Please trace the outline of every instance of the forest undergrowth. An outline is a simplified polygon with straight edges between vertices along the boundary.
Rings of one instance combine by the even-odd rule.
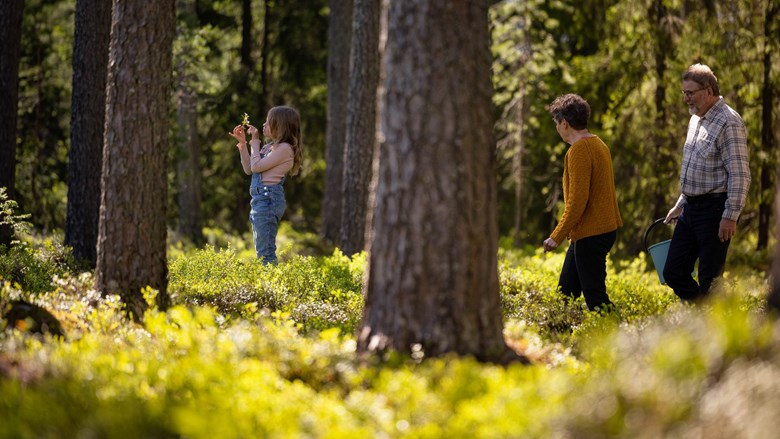
[[[59,237],[27,238],[0,252],[0,307],[6,314],[16,303],[27,303],[56,320],[58,335],[36,332],[36,319],[19,320],[0,331],[0,438],[111,437],[323,437],[507,438],[658,437],[771,437],[775,415],[780,412],[780,328],[765,311],[766,280],[763,272],[746,264],[731,266],[709,301],[695,306],[681,304],[657,276],[644,255],[608,263],[608,290],[619,312],[603,314],[588,311],[582,299],[567,300],[555,289],[564,251],[547,254],[533,250],[501,249],[498,260],[506,343],[532,358],[532,365],[495,366],[468,358],[389,355],[381,360],[357,357],[354,334],[361,318],[365,253],[351,258],[308,245],[317,238],[285,228],[280,232],[280,264],[267,268],[257,263],[245,239],[207,230],[210,245],[199,249],[172,241],[169,247],[169,290],[175,306],[163,312],[152,306],[140,324],[127,319],[117,296],[101,297],[93,288],[93,275],[73,262]],[[151,305],[156,292],[149,288],[143,293]]]

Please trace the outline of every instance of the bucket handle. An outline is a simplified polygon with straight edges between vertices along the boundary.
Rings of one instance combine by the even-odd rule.
[[[648,228],[645,233],[644,238],[644,247],[647,253],[648,249],[647,239],[650,233],[655,227],[664,222],[665,218],[666,217],[661,217],[653,222]]]

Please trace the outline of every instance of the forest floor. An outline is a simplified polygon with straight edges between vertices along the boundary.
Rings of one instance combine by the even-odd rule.
[[[336,251],[326,254],[306,242],[317,240],[284,229],[280,237],[280,264],[268,268],[257,263],[243,238],[211,233],[211,245],[198,249],[173,241],[169,248],[169,291],[176,305],[164,312],[152,306],[140,324],[127,318],[117,297],[101,297],[93,288],[93,274],[73,269],[57,236],[33,240],[0,254],[0,306],[22,300],[44,309],[56,319],[64,336],[35,333],[34,319],[18,321],[0,334],[0,437],[433,437],[633,437],[770,437],[780,402],[780,327],[766,310],[767,276],[750,252],[736,249],[728,270],[709,300],[696,306],[681,304],[666,286],[660,284],[645,255],[609,262],[608,290],[619,312],[604,314],[589,312],[581,299],[565,300],[555,288],[564,252],[502,249],[498,259],[506,343],[532,358],[532,365],[496,366],[454,356],[427,358],[424,353],[368,358],[357,355],[354,335],[361,319],[365,253],[349,258]],[[150,305],[157,292],[145,290]]]

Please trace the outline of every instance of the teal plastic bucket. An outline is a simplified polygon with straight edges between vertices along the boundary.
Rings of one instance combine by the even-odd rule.
[[[647,252],[650,255],[660,281],[664,285],[666,284],[663,273],[667,257],[671,242],[671,239],[664,240],[648,246],[648,239],[651,231],[658,226],[665,225],[664,222],[665,218],[659,218],[652,223],[645,232],[644,241],[644,245]]]
[[[663,274],[664,269],[671,241],[670,239],[652,245],[647,248],[647,250],[651,257],[661,284],[666,284]]]

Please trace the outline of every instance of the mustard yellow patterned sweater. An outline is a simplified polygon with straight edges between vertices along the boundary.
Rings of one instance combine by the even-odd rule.
[[[559,245],[566,237],[572,241],[613,231],[623,225],[617,202],[611,156],[607,146],[598,136],[581,139],[572,144],[565,157],[563,180],[563,190],[565,206],[561,220],[550,237]]]

